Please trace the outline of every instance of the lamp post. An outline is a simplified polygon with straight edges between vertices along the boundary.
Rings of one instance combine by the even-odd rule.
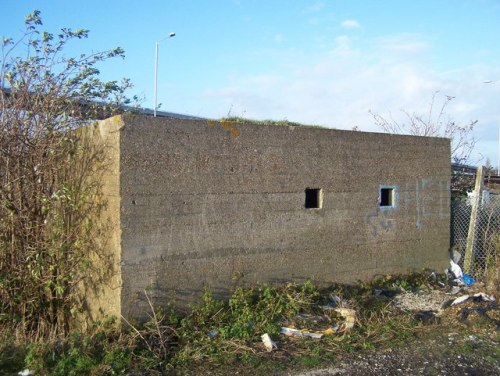
[[[159,41],[156,41],[155,48],[155,62],[154,83],[154,117],[156,117],[157,107],[157,96],[158,76],[158,57],[159,43],[167,39],[174,37],[176,34],[172,31],[167,37]]]
[[[498,152],[497,169],[497,175],[500,175],[500,124],[499,122],[498,135]],[[499,81],[490,80],[486,80],[482,82],[485,84],[489,84],[496,83]]]

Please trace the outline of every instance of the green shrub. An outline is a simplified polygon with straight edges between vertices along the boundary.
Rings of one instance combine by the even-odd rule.
[[[73,332],[64,340],[48,342],[37,342],[28,346],[25,362],[27,368],[35,370],[37,374],[44,374],[57,376],[72,375],[115,375],[122,374],[131,367],[134,345],[124,341],[122,335],[105,324],[98,324],[87,333]]]

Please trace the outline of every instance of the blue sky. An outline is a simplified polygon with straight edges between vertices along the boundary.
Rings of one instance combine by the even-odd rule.
[[[68,53],[90,52],[120,46],[126,50],[126,60],[106,63],[101,70],[105,79],[130,78],[135,86],[133,93],[144,96],[143,106],[151,108],[153,103],[155,41],[165,38],[170,31],[177,35],[160,43],[158,101],[162,103],[162,110],[213,118],[230,115],[258,119],[287,120],[344,129],[358,128],[365,131],[379,131],[368,110],[399,121],[405,118],[402,111],[427,113],[433,92],[439,91],[438,100],[446,95],[456,97],[447,109],[447,115],[465,125],[471,120],[479,120],[475,132],[478,142],[472,164],[490,158],[493,165],[497,165],[500,118],[500,0],[356,0],[204,0],[122,1],[109,0],[65,1],[61,0],[41,1],[0,0],[0,36],[16,37],[22,34],[24,15],[35,9],[41,10],[46,30],[55,32],[62,27],[91,29],[89,40],[74,43]]]

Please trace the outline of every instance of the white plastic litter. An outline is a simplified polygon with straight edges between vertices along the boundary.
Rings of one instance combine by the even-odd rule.
[[[457,294],[461,291],[461,287],[457,286],[453,286],[451,290],[445,294],[451,295],[455,295]]]
[[[470,296],[468,295],[464,295],[455,299],[451,304],[451,306],[453,306],[464,302],[469,299]]]
[[[332,310],[338,307],[348,307],[348,303],[342,300],[339,296],[330,293],[329,298],[327,304],[320,307],[324,310]]]
[[[335,311],[341,315],[345,320],[343,324],[341,325],[343,330],[349,330],[353,328],[356,320],[356,312],[354,309],[342,308],[336,308]]]
[[[323,333],[317,333],[305,331],[302,331],[297,329],[285,327],[281,327],[280,333],[286,335],[290,336],[309,337],[316,339],[319,339],[323,337]]]
[[[274,349],[277,349],[277,345],[270,337],[268,333],[266,333],[261,336],[262,341],[264,344],[268,352],[270,352]]]
[[[474,294],[474,298],[479,298],[483,301],[487,302],[491,302],[495,301],[495,297],[492,295],[488,295],[484,293],[480,292],[482,293],[478,293]]]
[[[462,270],[459,265],[454,262],[453,260],[450,260],[450,272],[458,279],[463,277],[463,273]]]
[[[17,375],[22,376],[31,376],[35,375],[35,371],[33,370],[26,369],[17,373],[19,374]]]

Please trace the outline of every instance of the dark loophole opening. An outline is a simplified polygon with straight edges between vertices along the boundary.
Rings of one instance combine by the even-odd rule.
[[[321,208],[322,204],[322,191],[321,189],[313,188],[306,188],[305,191],[305,208],[309,209],[312,208]]]
[[[392,188],[381,188],[380,193],[380,206],[383,207],[389,207],[394,206],[394,189]]]

